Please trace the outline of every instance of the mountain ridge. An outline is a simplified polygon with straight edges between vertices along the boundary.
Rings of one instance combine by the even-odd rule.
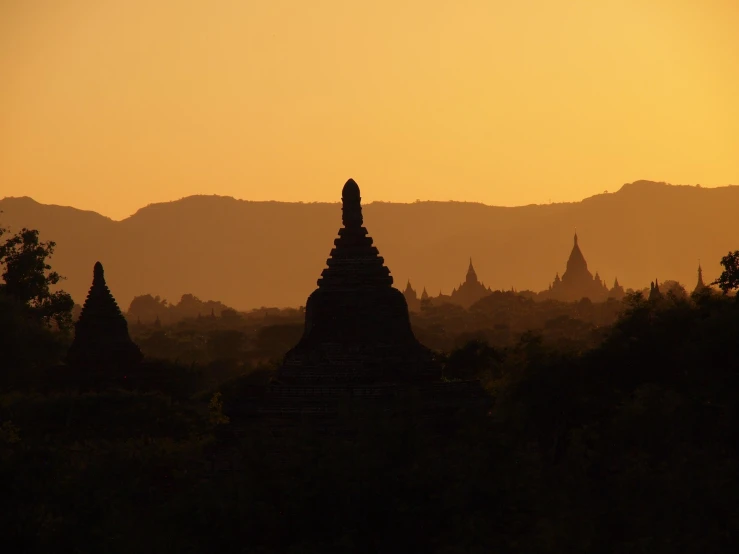
[[[463,280],[470,255],[482,281],[496,289],[545,289],[556,273],[562,273],[576,228],[591,271],[600,273],[611,285],[616,276],[624,286],[640,288],[654,279],[676,279],[693,288],[699,257],[709,281],[719,273],[718,260],[729,250],[739,248],[739,230],[731,206],[739,204],[739,186],[707,188],[642,180],[626,184],[615,192],[602,193],[574,202],[508,207],[471,202],[418,201],[411,203],[373,202],[364,205],[366,226],[395,278],[395,286],[403,289],[408,278],[419,291],[426,285],[429,294],[448,293]],[[134,296],[151,292],[176,302],[182,294],[192,293],[204,300],[217,300],[241,309],[264,306],[299,306],[314,288],[342,221],[338,201],[313,203],[241,200],[220,195],[196,195],[169,202],[152,203],[119,222],[88,210],[39,203],[27,196],[0,199],[0,225],[16,230],[24,226],[40,229],[42,240],[54,240],[58,246],[51,265],[69,279],[63,285],[79,303],[90,286],[94,261],[103,261],[112,291],[123,308]]]

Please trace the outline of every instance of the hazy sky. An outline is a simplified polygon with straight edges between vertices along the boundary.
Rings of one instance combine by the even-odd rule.
[[[366,201],[466,200],[506,206],[578,199],[642,178],[708,186],[739,184],[739,2],[735,0],[367,0],[200,0],[0,0],[0,197],[28,195],[39,201],[93,209],[118,220],[147,204],[202,193],[257,200],[336,201],[348,176],[357,179]]]

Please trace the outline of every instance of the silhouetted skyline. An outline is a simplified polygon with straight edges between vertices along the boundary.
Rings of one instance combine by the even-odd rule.
[[[572,246],[572,234],[577,227],[588,265],[611,289],[617,277],[623,288],[644,288],[655,279],[676,280],[692,290],[698,259],[702,259],[706,280],[712,280],[721,272],[717,260],[734,246],[734,207],[739,201],[739,187],[701,188],[640,181],[575,203],[503,208],[471,203],[422,202],[409,204],[371,203],[364,208],[376,242],[392,269],[396,285],[402,289],[409,279],[418,292],[426,288],[430,295],[450,294],[462,281],[471,256],[478,279],[493,290],[545,291],[557,273],[562,274]],[[175,303],[187,293],[241,310],[266,306],[299,308],[312,289],[313,276],[320,272],[325,254],[321,246],[332,239],[338,222],[335,203],[246,202],[218,196],[199,196],[143,208],[130,218],[117,223],[92,212],[39,204],[29,199],[0,199],[0,223],[15,229],[26,226],[40,229],[42,237],[53,237],[58,244],[55,262],[67,279],[63,285],[80,305],[89,286],[88,268],[100,259],[110,271],[111,284],[122,307],[127,308],[134,297],[151,294]]]

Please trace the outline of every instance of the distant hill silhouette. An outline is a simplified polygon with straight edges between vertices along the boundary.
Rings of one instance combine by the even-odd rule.
[[[493,289],[543,290],[558,272],[564,271],[575,228],[589,268],[612,285],[615,277],[626,287],[641,288],[653,280],[677,279],[692,290],[700,257],[706,282],[720,274],[719,259],[729,251],[739,248],[739,222],[735,216],[739,198],[739,186],[705,188],[639,181],[623,186],[618,192],[599,194],[579,202],[506,208],[463,202],[371,203],[364,208],[365,221],[395,280],[395,287],[403,289],[408,278],[419,291],[425,286],[431,294],[448,293],[463,281],[471,256],[479,277]],[[52,264],[67,280],[62,285],[80,304],[89,288],[89,268],[99,259],[105,266],[108,285],[124,310],[135,295],[152,293],[175,302],[186,292],[242,309],[264,306],[300,306],[315,287],[341,221],[340,203],[309,203],[253,202],[215,196],[193,196],[173,202],[149,205],[120,223],[92,212],[38,203],[28,197],[0,199],[0,224],[15,230],[24,226],[40,229],[42,239],[58,242]]]

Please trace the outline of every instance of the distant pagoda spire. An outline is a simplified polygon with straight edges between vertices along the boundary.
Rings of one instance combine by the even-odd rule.
[[[573,247],[567,262],[565,274],[571,275],[581,273],[589,273],[587,267],[587,263],[579,247],[577,231],[575,232],[574,237]]]
[[[413,288],[411,284],[410,279],[408,279],[406,287],[403,293],[404,296],[408,305],[408,309],[411,311],[418,311],[420,308],[420,300],[418,299],[417,292]]]
[[[609,298],[612,298],[617,300],[621,300],[625,296],[625,292],[623,288],[620,284],[616,276],[612,289],[608,293]]]
[[[103,370],[105,366],[130,364],[140,362],[143,356],[130,337],[126,320],[106,284],[102,264],[98,261],[94,267],[93,282],[75,327],[75,337],[67,356],[68,363],[75,365],[94,365]]]
[[[700,260],[699,259],[698,270],[698,280],[695,288],[693,292],[698,292],[702,290],[707,288],[707,287],[704,282],[703,277],[702,268],[700,264]]]
[[[478,280],[474,267],[473,266],[472,259],[470,256],[469,264],[466,276],[466,282],[469,283],[476,283]]]

